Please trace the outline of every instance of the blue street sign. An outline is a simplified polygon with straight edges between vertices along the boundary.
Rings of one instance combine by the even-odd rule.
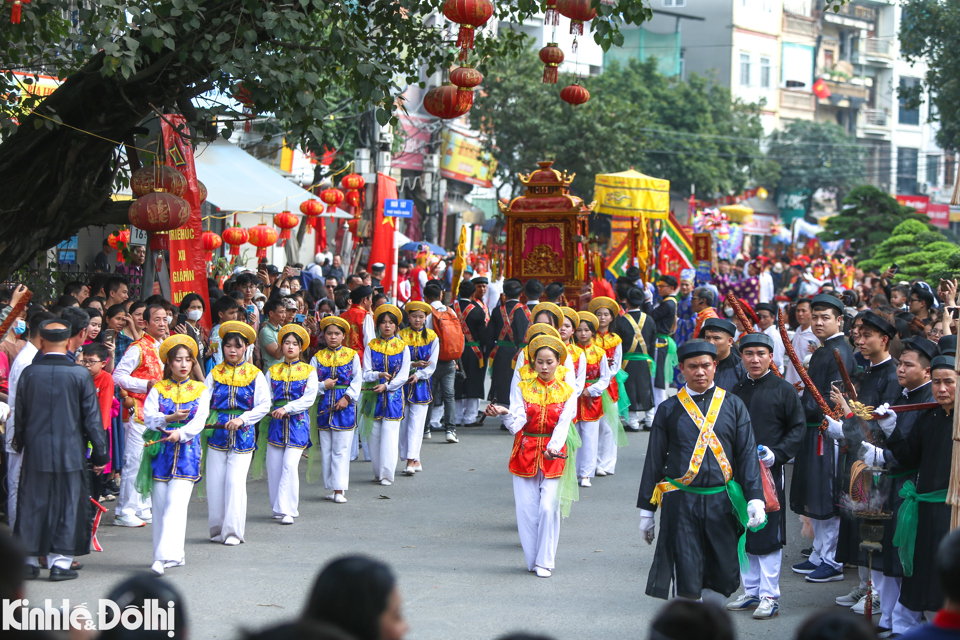
[[[389,217],[412,218],[414,205],[413,200],[397,199],[384,199],[384,216]]]

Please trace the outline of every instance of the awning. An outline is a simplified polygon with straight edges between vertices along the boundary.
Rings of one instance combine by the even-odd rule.
[[[312,194],[278,174],[267,165],[261,162],[235,144],[219,139],[213,143],[199,146],[195,154],[197,177],[207,187],[207,200],[223,212],[276,213],[288,210],[300,216],[299,206],[302,202],[315,198]],[[338,209],[332,217],[348,219],[351,215]]]

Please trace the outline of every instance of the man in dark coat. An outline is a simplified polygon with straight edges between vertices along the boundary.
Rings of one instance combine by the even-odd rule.
[[[750,570],[741,574],[745,592],[738,600],[727,605],[727,609],[737,611],[754,610],[754,619],[769,619],[779,614],[779,579],[782,557],[782,549],[786,543],[786,502],[783,465],[796,454],[806,430],[804,412],[795,388],[789,383],[773,374],[770,368],[775,347],[772,338],[762,333],[752,333],[742,336],[739,346],[748,377],[734,385],[733,392],[747,406],[761,464],[770,471],[780,508],[767,514],[767,524],[762,530],[747,533],[746,551],[750,560]]]
[[[686,383],[677,395],[665,401],[655,415],[644,465],[638,500],[641,516],[640,530],[648,544],[654,540],[654,512],[661,506],[660,534],[645,594],[664,599],[674,596],[695,600],[701,598],[720,604],[739,587],[741,562],[747,562],[747,558],[738,559],[738,542],[745,529],[757,530],[766,522],[758,456],[748,411],[740,399],[715,385],[716,349],[711,343],[701,340],[690,340],[677,351]]]
[[[455,397],[457,422],[462,425],[469,426],[482,422],[482,414],[479,414],[479,401],[484,395],[484,389],[487,366],[483,355],[486,349],[486,315],[479,302],[473,299],[477,287],[473,281],[463,280],[459,286],[459,298],[453,305],[459,318],[465,341],[463,353],[460,360],[462,375],[458,375],[455,380]]]
[[[736,327],[733,322],[720,318],[709,318],[703,322],[699,337],[712,343],[717,349],[718,364],[714,382],[721,388],[732,391],[736,385],[747,377],[747,373],[740,356],[734,349],[734,338],[736,334]]]
[[[629,375],[623,384],[630,402],[628,423],[624,425],[628,430],[639,431],[641,414],[645,412],[644,421],[644,429],[650,430],[653,419],[653,379],[651,375],[651,365],[653,361],[650,354],[656,341],[656,331],[655,322],[641,310],[644,300],[644,291],[633,285],[625,294],[627,312],[615,320],[615,332],[621,337],[622,345],[623,368]]]
[[[73,557],[89,553],[92,529],[92,521],[86,453],[88,441],[91,446],[90,462],[98,474],[110,460],[96,392],[91,375],[85,368],[70,361],[66,354],[71,328],[63,319],[50,319],[41,324],[41,360],[25,369],[19,381],[16,402],[17,425],[15,446],[23,455],[15,532],[22,541],[28,556],[28,577],[35,578],[40,574],[39,557],[46,556],[51,581],[75,579],[79,574],[71,568]]]
[[[656,337],[655,350],[656,373],[654,381],[654,413],[667,397],[667,390],[673,379],[674,373],[672,365],[667,372],[667,357],[670,350],[677,319],[677,292],[678,282],[673,276],[665,274],[660,276],[657,287],[662,300],[652,311],[651,316],[655,324]]]
[[[509,402],[511,381],[513,374],[513,362],[518,350],[524,346],[523,342],[530,320],[530,307],[523,305],[518,300],[524,287],[518,279],[508,279],[503,282],[503,298],[491,314],[491,319],[487,327],[486,345],[489,350],[487,354],[492,377],[488,401],[504,403]]]
[[[805,575],[810,582],[827,582],[843,580],[842,565],[835,560],[840,522],[835,493],[837,457],[840,449],[835,441],[822,435],[820,429],[824,416],[811,392],[805,390],[801,398],[806,417],[807,429],[795,460],[791,486],[790,507],[797,514],[807,516],[814,531],[813,553],[807,560],[792,566],[793,572]],[[822,345],[812,355],[808,369],[810,378],[831,410],[834,405],[830,395],[832,382],[841,379],[833,351],[838,348],[847,371],[853,371],[855,367],[852,348],[841,331],[841,325],[844,306],[841,300],[829,294],[819,294],[812,299],[812,330]]]

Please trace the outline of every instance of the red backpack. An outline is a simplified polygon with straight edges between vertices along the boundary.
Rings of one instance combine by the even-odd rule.
[[[451,361],[459,359],[462,354],[465,341],[459,318],[453,309],[446,307],[444,311],[432,310],[433,328],[440,342],[439,361]]]

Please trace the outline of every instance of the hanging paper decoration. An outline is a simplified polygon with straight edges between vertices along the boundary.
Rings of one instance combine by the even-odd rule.
[[[208,192],[206,187],[203,182],[198,180],[197,184],[199,192],[199,200],[201,204],[205,202],[208,196]]]
[[[273,245],[277,242],[279,234],[275,228],[262,223],[253,227],[248,231],[249,237],[249,243],[257,247],[256,257],[261,260],[266,258],[267,248]]]
[[[474,49],[474,41],[475,29],[484,26],[493,14],[494,7],[490,0],[445,0],[443,7],[443,15],[452,22],[460,24],[456,47],[461,49],[459,57],[459,61],[465,61],[468,56],[468,51]]]
[[[474,97],[474,93],[473,89],[479,85],[483,80],[483,75],[473,67],[468,65],[464,65],[454,69],[450,73],[450,79],[453,84],[459,88],[458,95],[461,102],[461,108],[468,110],[472,107]]]
[[[556,4],[556,8],[559,13],[571,20],[570,33],[574,35],[583,35],[583,23],[594,19],[597,15],[596,9],[592,7],[593,3],[592,0],[557,0]]]
[[[423,106],[428,113],[440,119],[451,119],[460,117],[467,113],[472,105],[472,99],[469,105],[464,103],[460,94],[460,89],[450,82],[446,82],[440,86],[430,90],[424,97]]]
[[[30,4],[31,0],[6,0],[12,4],[11,13],[11,24],[19,24],[21,21],[22,4]]]
[[[319,195],[321,201],[327,205],[326,212],[331,214],[335,212],[338,206],[344,201],[345,197],[344,193],[338,189],[334,188],[329,188],[322,191]]]
[[[347,174],[341,181],[341,187],[347,190],[345,198],[348,203],[356,209],[354,213],[356,217],[359,217],[359,213],[362,208],[362,191],[365,186],[365,181],[361,175],[357,174]]]
[[[282,247],[285,246],[286,241],[291,238],[291,229],[296,228],[299,224],[299,218],[289,211],[282,211],[274,216],[273,221],[275,226],[280,227],[279,239]]]
[[[562,100],[572,105],[577,106],[586,103],[590,98],[590,94],[585,88],[580,85],[578,80],[576,83],[568,86],[561,91],[560,96]]]
[[[543,23],[545,25],[559,25],[559,13],[557,10],[557,0],[546,0]]]
[[[300,210],[308,219],[308,226],[307,231],[312,232],[318,225],[317,217],[323,213],[324,208],[321,202],[317,200],[308,200],[301,203]]]
[[[202,245],[205,252],[205,256],[204,258],[207,263],[211,263],[213,260],[213,252],[221,247],[223,243],[223,239],[219,235],[214,232],[206,231],[202,235]]]
[[[230,255],[235,256],[240,256],[240,246],[247,243],[249,239],[248,231],[238,225],[231,227],[227,227],[222,234],[223,241],[230,245]]]
[[[539,59],[544,63],[543,83],[555,84],[557,82],[559,65],[564,61],[564,53],[556,43],[549,43],[539,51]]]
[[[107,239],[109,246],[117,251],[117,262],[123,264],[124,262],[123,251],[127,249],[130,237],[130,231],[127,229],[122,229],[114,232],[109,235]]]
[[[151,166],[145,166],[133,172],[130,178],[130,187],[135,197],[139,198],[150,194],[159,189],[180,198],[187,192],[187,180],[179,171],[168,165],[159,163]]]

